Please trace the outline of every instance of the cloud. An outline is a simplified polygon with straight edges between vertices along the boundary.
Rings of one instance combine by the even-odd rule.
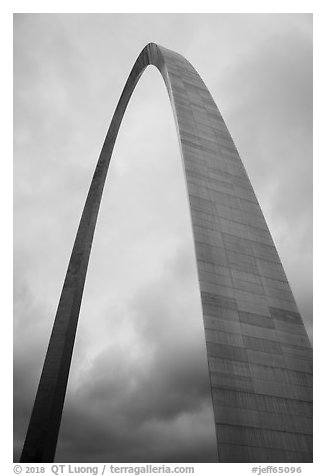
[[[214,461],[216,452],[214,444],[214,429],[203,331],[200,326],[200,303],[198,289],[191,289],[195,280],[189,280],[183,296],[177,296],[175,284],[186,271],[179,257],[172,266],[166,266],[164,277],[136,291],[123,320],[112,335],[108,335],[106,347],[96,355],[87,368],[74,377],[67,395],[67,402],[57,454],[57,458],[62,461],[71,461],[71,454],[81,462],[85,456],[85,444],[87,448],[87,457],[91,460],[116,461],[121,457],[133,461],[177,461],[182,455],[183,461]],[[99,455],[99,445],[87,444],[91,439],[93,431],[103,444],[103,454]],[[195,421],[196,428],[189,431]]]

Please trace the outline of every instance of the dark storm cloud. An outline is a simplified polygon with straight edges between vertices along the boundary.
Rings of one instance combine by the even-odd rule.
[[[133,328],[136,335],[129,348],[128,342],[107,339],[108,346],[95,357],[87,368],[80,372],[67,401],[57,457],[61,461],[71,461],[71,453],[77,461],[117,461],[126,457],[131,461],[147,461],[164,461],[167,457],[172,461],[215,461],[214,431],[203,332],[200,341],[194,321],[199,315],[200,305],[198,291],[193,285],[194,266],[189,267],[188,250],[179,249],[176,259],[165,266],[165,276],[159,278],[159,291],[156,282],[137,292],[129,304],[130,308],[123,327]],[[20,364],[15,368],[16,396],[14,404],[16,411],[17,438],[15,445],[17,458],[30,410],[44,349],[35,354],[31,353],[22,366],[22,351],[16,350],[16,359]],[[22,322],[18,308],[16,315],[20,326],[15,332],[22,349],[32,343],[39,349],[41,340],[46,341],[42,324],[41,311],[32,306],[27,291],[17,291],[17,306],[25,310],[26,326]],[[183,296],[176,295],[176,284],[180,278],[188,283]],[[31,339],[31,328],[39,328],[36,339]],[[82,353],[85,346],[80,342],[78,352]],[[188,330],[184,330],[188,321]]]
[[[74,405],[73,409],[68,407],[69,413],[66,418],[66,428],[77,428],[78,432],[70,432],[64,428],[61,433],[60,454],[58,458],[61,462],[71,461],[71,454],[75,454],[79,462],[95,461],[99,462],[104,461],[116,462],[120,461],[131,462],[140,462],[149,461],[148,455],[151,455],[150,461],[155,462],[167,461],[172,462],[214,462],[216,449],[211,434],[206,430],[211,424],[212,414],[203,406],[202,410],[194,414],[184,413],[179,419],[170,421],[151,420],[142,424],[135,424],[126,420],[122,415],[109,415],[105,421],[102,416],[97,416],[87,413],[79,412]]]
[[[176,296],[174,283],[184,274],[184,264],[177,270],[179,265],[166,268],[166,275],[159,279],[159,291],[156,283],[137,291],[130,303],[130,321],[127,327],[134,328],[136,348],[123,341],[108,341],[107,348],[97,355],[88,369],[80,378],[69,398],[57,456],[60,461],[69,460],[71,453],[79,460],[117,461],[121,458],[131,461],[163,461],[169,458],[186,461],[215,461],[215,453],[213,420],[208,421],[212,413],[203,332],[198,340],[198,329],[194,329],[194,321],[199,315],[200,306],[198,293],[192,297],[188,292],[183,296]],[[100,439],[102,448],[91,442],[93,433],[96,440]],[[80,437],[73,438],[69,428],[74,428],[73,434]],[[86,419],[80,417],[87,413]]]

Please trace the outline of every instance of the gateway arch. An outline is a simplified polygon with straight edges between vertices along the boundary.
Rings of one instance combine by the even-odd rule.
[[[113,117],[92,180],[75,240],[58,307],[20,462],[50,462],[54,459],[79,313],[89,258],[103,189],[114,145],[128,102],[141,75],[148,65],[154,65],[159,69],[167,88],[174,114],[183,162],[189,201],[200,291],[216,432],[217,458],[219,462],[312,462],[312,349],[276,249],[245,169],[222,117],[212,97],[201,78],[189,62],[179,54],[150,42],[142,51],[131,70]]]

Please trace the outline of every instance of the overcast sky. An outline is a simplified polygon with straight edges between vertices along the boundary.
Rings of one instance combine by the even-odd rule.
[[[155,42],[182,54],[193,64],[211,92],[226,122],[248,172],[276,245],[310,337],[312,333],[312,15],[306,14],[18,14],[14,21],[14,349],[14,459],[19,458],[76,230],[96,162],[115,107],[131,68],[141,49],[149,42]],[[82,305],[56,459],[61,462],[158,461],[215,462],[215,440],[202,321],[187,198],[179,149],[172,112],[162,78],[154,67],[148,67],[134,92],[121,127],[111,163],[96,230]]]

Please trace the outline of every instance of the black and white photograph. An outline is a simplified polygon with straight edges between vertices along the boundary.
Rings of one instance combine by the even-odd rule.
[[[312,211],[313,13],[14,13],[13,18],[13,176],[14,259],[13,264],[13,463],[152,463],[158,464],[235,463],[300,465],[313,462],[312,407],[312,307]]]

